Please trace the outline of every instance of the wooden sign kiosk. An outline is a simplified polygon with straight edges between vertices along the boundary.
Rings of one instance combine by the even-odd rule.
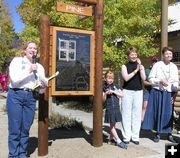
[[[103,111],[102,104],[102,68],[103,43],[103,7],[104,1],[102,0],[74,0],[72,1],[80,2],[84,4],[92,5],[94,8],[94,21],[95,41],[94,56],[95,60],[94,75],[94,89],[89,89],[91,94],[93,90],[94,97],[93,104],[93,132],[92,145],[96,147],[102,146],[103,142],[102,125],[102,115]],[[38,128],[38,154],[39,156],[43,156],[48,154],[48,118],[49,100],[48,102],[49,96],[49,92],[47,89],[46,93],[41,95],[39,101],[39,105]],[[51,57],[49,53],[50,51],[50,18],[47,16],[42,16],[40,22],[40,31],[41,29],[40,36],[40,54],[42,58],[40,58],[40,63],[45,67],[46,71],[46,76],[50,76],[49,67],[53,66],[52,65],[51,61]],[[91,16],[92,14],[92,9],[84,7],[71,5],[61,5],[60,9],[58,9],[59,11],[82,15],[85,16]]]

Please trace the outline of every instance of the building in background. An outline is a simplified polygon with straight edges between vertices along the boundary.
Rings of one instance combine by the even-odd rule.
[[[168,16],[170,24],[168,27],[168,46],[170,46],[174,49],[173,60],[173,61],[178,67],[180,73],[180,2],[179,0],[174,4],[169,6],[168,9]],[[180,90],[179,88],[177,95],[174,105],[174,108],[176,112],[179,112],[179,117],[180,115]],[[180,76],[179,77],[180,79]]]
[[[168,9],[168,16],[170,24],[168,27],[168,45],[172,47],[173,47],[174,51],[175,51],[173,57],[173,61],[178,64],[180,64],[180,1],[178,1],[178,2],[174,4],[169,6]]]

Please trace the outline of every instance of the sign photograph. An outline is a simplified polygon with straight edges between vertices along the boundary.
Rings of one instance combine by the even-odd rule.
[[[52,81],[52,95],[93,95],[94,79],[94,31],[91,31],[76,29],[60,27],[52,27],[52,36],[53,34],[52,41],[52,74],[59,70],[59,74],[56,79]]]

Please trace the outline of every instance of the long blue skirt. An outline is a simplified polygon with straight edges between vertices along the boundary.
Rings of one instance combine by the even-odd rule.
[[[150,93],[147,109],[145,115],[143,123],[142,121],[141,129],[145,129],[154,130],[158,132],[159,133],[171,133],[172,131],[172,122],[173,106],[171,103],[171,92],[157,90],[153,88]]]

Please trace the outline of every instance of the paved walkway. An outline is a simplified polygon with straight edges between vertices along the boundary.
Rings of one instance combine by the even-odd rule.
[[[165,144],[170,142],[166,140],[166,136],[164,135],[162,136],[162,140],[158,143],[154,143],[152,140],[154,135],[153,134],[152,132],[145,131],[141,131],[140,145],[140,149],[147,148],[150,150],[148,151],[153,151],[151,154],[151,155],[146,156],[144,155],[137,158],[164,158],[165,156]],[[84,125],[91,128],[92,130],[93,124],[93,118],[92,113],[87,113],[77,110],[73,110],[67,109],[60,105],[58,106],[54,104],[53,105],[53,111],[59,113],[63,115],[67,115],[70,117],[75,119],[79,121]],[[103,131],[105,132],[107,129],[108,125],[103,123]],[[180,135],[175,135],[176,140],[179,142],[180,136]],[[119,129],[119,134],[120,132],[121,126],[120,122],[117,126],[117,129]],[[130,145],[134,146],[134,144],[130,143]],[[135,158],[134,156],[133,158]]]
[[[85,131],[74,129],[63,131],[65,130],[55,130],[57,129],[51,130],[50,128],[49,133],[49,148],[48,155],[42,158],[81,158],[79,157],[86,158],[165,158],[165,144],[170,142],[164,139],[158,143],[154,143],[151,139],[152,139],[152,133],[141,132],[140,145],[135,145],[132,143],[130,143],[128,149],[126,150],[104,143],[102,147],[93,147],[91,144],[91,139],[92,137],[89,131]],[[7,146],[7,136],[8,132],[7,127],[7,115],[4,110],[6,99],[0,95],[0,139],[0,158],[7,158],[8,151]],[[68,116],[75,119],[80,122],[84,125],[92,129],[93,124],[92,123],[92,113],[87,113],[77,110],[72,110],[63,108],[60,104],[58,107],[55,103],[52,106],[53,111],[61,114],[62,115]],[[28,152],[30,157],[34,158],[38,157],[38,124],[37,119],[35,119],[32,127],[30,133],[30,138]],[[107,134],[108,128],[107,124],[103,124],[104,139]],[[180,135],[176,135],[176,139],[179,143]],[[120,124],[119,123],[117,129],[121,129]],[[120,133],[120,130],[117,131]]]

